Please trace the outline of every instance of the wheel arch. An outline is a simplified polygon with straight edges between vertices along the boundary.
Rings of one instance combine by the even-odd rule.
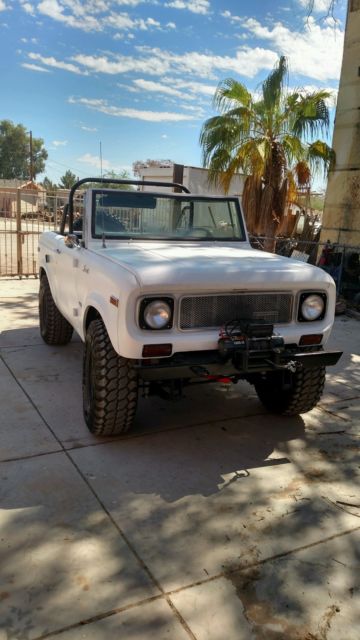
[[[92,321],[98,319],[102,321],[105,327],[114,350],[118,353],[117,321],[117,315],[114,323],[114,318],[109,318],[109,315],[104,307],[104,300],[89,300],[86,306],[83,318],[83,339],[85,340],[87,331],[89,326]]]
[[[84,319],[83,326],[84,333],[85,335],[90,324],[93,320],[98,319],[102,320],[102,317],[99,311],[94,306],[90,305],[89,305],[86,310],[84,315]]]

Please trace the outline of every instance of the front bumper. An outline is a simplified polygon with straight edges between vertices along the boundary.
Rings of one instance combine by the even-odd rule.
[[[343,352],[338,351],[324,351],[320,348],[300,348],[296,345],[286,345],[285,347],[265,350],[257,350],[248,349],[235,352],[225,360],[218,350],[176,353],[168,358],[141,360],[137,361],[135,365],[141,378],[149,381],[154,380],[204,378],[212,379],[231,378],[245,378],[254,373],[282,370],[295,371],[299,368],[314,368],[332,366],[337,363]]]

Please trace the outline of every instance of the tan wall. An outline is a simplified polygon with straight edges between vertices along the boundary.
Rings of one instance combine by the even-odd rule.
[[[321,241],[331,240],[333,242],[348,244],[356,246],[360,244],[360,4],[359,0],[350,0],[348,18],[345,36],[344,50],[336,117],[333,140],[333,147],[336,153],[336,165],[334,171],[330,175],[326,194]]]

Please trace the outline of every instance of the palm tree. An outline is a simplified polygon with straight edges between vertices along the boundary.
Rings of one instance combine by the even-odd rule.
[[[244,187],[243,204],[250,233],[274,237],[283,219],[286,204],[294,195],[299,187],[309,187],[312,174],[321,167],[326,174],[334,159],[334,152],[324,141],[315,138],[320,132],[326,134],[329,128],[329,111],[325,103],[331,94],[324,90],[309,93],[303,90],[291,91],[287,89],[288,66],[286,58],[282,56],[272,71],[262,84],[260,96],[253,96],[242,83],[228,78],[218,85],[213,102],[221,114],[206,120],[199,135],[203,153],[203,164],[209,168],[209,181],[220,185],[227,194],[233,174],[241,171],[247,175]],[[274,241],[266,244],[270,250],[274,245]]]

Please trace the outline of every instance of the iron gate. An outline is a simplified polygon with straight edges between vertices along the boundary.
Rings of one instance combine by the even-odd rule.
[[[33,184],[33,188],[14,188],[10,189],[0,188],[0,276],[36,276],[38,272],[38,241],[40,234],[46,231],[53,231],[59,228],[63,207],[68,198],[68,190],[59,190],[55,192],[47,192]]]

